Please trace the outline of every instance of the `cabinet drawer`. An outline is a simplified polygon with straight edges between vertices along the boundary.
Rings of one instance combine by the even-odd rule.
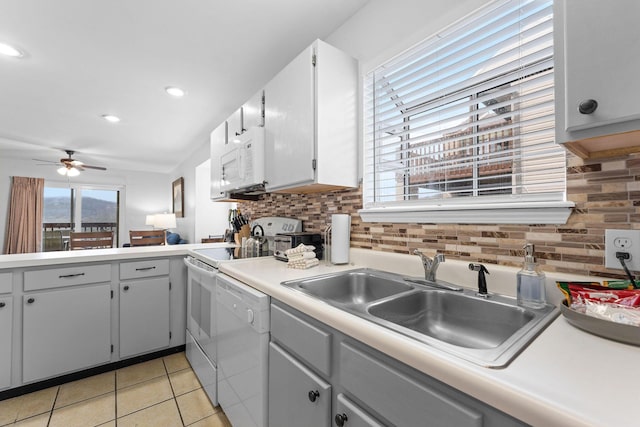
[[[28,291],[69,286],[105,282],[111,282],[111,268],[110,264],[101,264],[99,265],[82,265],[62,268],[27,271],[24,274],[24,290]]]
[[[13,273],[10,272],[6,273],[1,273],[0,276],[0,294],[7,293],[11,293],[12,291],[12,274]]]
[[[293,352],[324,374],[330,377],[331,371],[331,334],[324,331],[291,313],[286,311],[280,307],[272,304],[271,309],[271,333],[272,337]]]
[[[429,388],[423,384],[417,382],[403,373],[347,344],[342,343],[340,349],[340,382],[342,386],[369,407],[373,408],[394,425],[401,426],[413,426],[424,425],[425,419],[429,419],[430,425],[439,426],[479,427],[483,425],[483,414],[468,407],[437,390]],[[392,396],[403,396],[399,400]]]
[[[152,259],[148,260],[131,262],[126,262],[120,263],[120,280],[129,279],[133,279],[165,275],[169,274],[169,259]]]

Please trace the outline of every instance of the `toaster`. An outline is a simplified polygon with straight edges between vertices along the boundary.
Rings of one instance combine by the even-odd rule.
[[[294,232],[290,233],[279,233],[274,236],[274,255],[276,259],[284,261],[289,261],[285,253],[286,249],[294,248],[301,244],[310,245],[315,247],[316,258],[322,261],[323,251],[322,237],[320,233],[306,232]]]

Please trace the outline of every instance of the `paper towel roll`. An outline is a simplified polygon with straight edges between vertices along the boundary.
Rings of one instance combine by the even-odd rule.
[[[350,236],[351,217],[347,214],[332,214],[331,235],[331,263],[336,264],[345,264],[349,262]]]

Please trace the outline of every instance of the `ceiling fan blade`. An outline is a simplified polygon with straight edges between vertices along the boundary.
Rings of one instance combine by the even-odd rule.
[[[84,164],[82,164],[81,167],[86,169],[90,169],[101,170],[106,171],[107,169],[105,167],[95,166],[88,165]],[[78,168],[79,168],[79,166],[75,166]]]
[[[42,162],[50,164],[58,164],[58,162],[46,160],[38,159],[31,159],[34,161]]]
[[[56,165],[64,167],[68,169],[72,169],[73,168],[79,171],[83,171],[86,169],[90,169],[106,171],[107,169],[104,167],[98,166],[86,165],[81,161],[76,160],[72,158],[74,151],[66,150],[68,157],[66,158],[62,158],[57,162],[47,160],[35,159],[31,159],[38,162],[43,162],[43,165]]]

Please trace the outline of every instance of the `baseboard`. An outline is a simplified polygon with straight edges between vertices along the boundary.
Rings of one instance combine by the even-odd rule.
[[[178,346],[134,357],[103,365],[98,366],[72,373],[17,387],[2,391],[0,391],[0,401],[15,397],[40,390],[74,381],[118,369],[139,363],[180,352],[185,350],[185,345]]]

